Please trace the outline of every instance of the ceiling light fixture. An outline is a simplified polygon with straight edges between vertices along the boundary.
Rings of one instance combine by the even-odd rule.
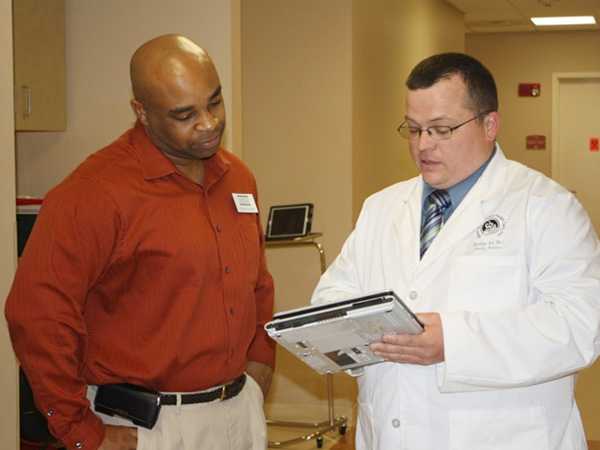
[[[596,24],[596,19],[592,16],[567,16],[563,17],[532,17],[531,20],[536,26],[551,26],[574,25],[592,25]]]

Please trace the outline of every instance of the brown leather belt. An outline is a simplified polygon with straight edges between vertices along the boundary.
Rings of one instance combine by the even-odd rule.
[[[238,395],[244,387],[246,380],[246,375],[243,374],[231,382],[213,390],[198,393],[188,394],[180,394],[181,398],[181,404],[190,404],[210,402],[219,399],[222,401],[232,398]],[[177,405],[177,394],[160,394],[160,405]]]

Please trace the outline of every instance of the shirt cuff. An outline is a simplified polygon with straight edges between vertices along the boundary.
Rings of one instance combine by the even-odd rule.
[[[480,364],[481,359],[477,357],[474,351],[478,337],[479,323],[476,314],[463,311],[440,313],[443,328],[445,361],[436,367],[437,382],[439,391],[445,393],[472,392],[486,390],[491,388],[481,385],[473,375],[473,368]]]
[[[86,411],[82,420],[75,423],[71,426],[69,432],[65,434],[54,433],[51,416],[48,421],[50,429],[60,442],[69,450],[97,450],[104,439],[105,433],[105,427],[101,419],[88,408]]]
[[[455,386],[456,379],[454,378],[457,373],[461,358],[463,354],[469,354],[468,348],[464,348],[459,344],[465,342],[458,337],[462,335],[461,329],[464,329],[464,312],[459,311],[457,312],[446,312],[439,315],[442,323],[444,346],[444,362],[436,367],[437,380],[439,392],[453,392],[461,390],[460,384]]]

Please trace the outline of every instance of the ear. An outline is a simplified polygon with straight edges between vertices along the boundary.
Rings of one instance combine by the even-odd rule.
[[[499,113],[495,111],[487,114],[484,119],[484,130],[486,137],[489,141],[495,141],[497,135],[499,131],[500,123],[500,118]]]
[[[135,99],[130,100],[130,104],[137,118],[144,126],[148,126],[148,121],[145,109],[143,104],[137,100]]]

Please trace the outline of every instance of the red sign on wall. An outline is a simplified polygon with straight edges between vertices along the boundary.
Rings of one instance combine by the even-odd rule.
[[[530,135],[526,136],[526,149],[535,150],[544,150],[546,147],[546,137],[543,135]]]
[[[541,92],[541,83],[519,83],[518,88],[518,95],[521,97],[536,97],[540,96]]]
[[[600,138],[596,137],[591,137],[589,140],[589,150],[592,152],[596,152],[600,151]]]

